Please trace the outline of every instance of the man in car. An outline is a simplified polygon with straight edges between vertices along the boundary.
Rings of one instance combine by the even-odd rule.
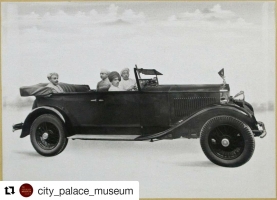
[[[136,81],[133,79],[129,78],[129,68],[125,68],[121,70],[121,74],[122,80],[119,84],[119,88],[120,88],[125,91],[133,91],[137,90],[137,88]]]
[[[47,77],[50,82],[48,85],[45,86],[51,88],[53,93],[61,93],[65,92],[63,90],[58,84],[59,80],[58,82],[59,75],[58,74],[54,72],[55,73],[49,73],[47,76]]]
[[[110,72],[108,70],[104,69],[102,69],[100,73],[100,78],[102,79],[101,81],[97,83],[97,91],[108,91],[109,87],[110,89],[111,84],[108,78],[108,76]]]
[[[108,76],[109,80],[111,83],[111,85],[108,91],[124,91],[124,90],[118,87],[121,80],[121,78],[118,72],[115,71],[111,72]]]

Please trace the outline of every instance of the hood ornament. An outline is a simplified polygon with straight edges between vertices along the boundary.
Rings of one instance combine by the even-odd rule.
[[[223,89],[225,87],[226,83],[225,77],[224,74],[224,68],[222,68],[218,73],[223,80]]]

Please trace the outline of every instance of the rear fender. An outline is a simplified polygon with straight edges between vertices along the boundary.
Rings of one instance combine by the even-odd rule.
[[[64,124],[66,129],[67,135],[71,135],[73,134],[69,132],[67,132],[72,130],[70,121],[66,116],[60,109],[52,107],[46,106],[41,106],[43,107],[38,107],[32,110],[26,118],[23,124],[22,131],[20,137],[21,138],[25,137],[30,134],[31,125],[36,118],[43,114],[52,114],[58,117]]]

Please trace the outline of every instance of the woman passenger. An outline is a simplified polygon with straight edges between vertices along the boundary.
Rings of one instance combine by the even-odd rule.
[[[112,73],[111,71],[109,75],[108,76],[109,80],[111,83],[111,85],[108,91],[125,91],[123,90],[117,86],[119,86],[119,84],[120,80],[121,82],[121,78],[118,72],[114,71]]]

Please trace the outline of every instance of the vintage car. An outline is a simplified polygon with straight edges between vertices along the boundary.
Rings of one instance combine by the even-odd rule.
[[[264,137],[266,133],[264,124],[256,120],[252,106],[244,100],[244,95],[242,91],[233,97],[229,95],[230,89],[229,85],[225,83],[224,68],[218,73],[223,79],[223,84],[191,85],[159,85],[158,76],[163,74],[154,69],[146,69],[134,67],[134,72],[137,85],[137,91],[118,91],[114,92],[90,90],[88,85],[59,84],[65,92],[53,94],[50,88],[45,87],[46,83],[20,88],[21,96],[35,96],[36,99],[32,110],[23,123],[15,124],[13,130],[22,129],[20,137],[25,137],[30,134],[31,143],[37,152],[44,156],[53,156],[62,152],[67,145],[69,139],[125,141],[156,141],[164,139],[193,138],[200,138],[200,143],[204,153],[215,164],[227,167],[237,167],[246,163],[251,157],[254,151],[255,143],[254,137]],[[239,95],[243,99],[236,99]]]

